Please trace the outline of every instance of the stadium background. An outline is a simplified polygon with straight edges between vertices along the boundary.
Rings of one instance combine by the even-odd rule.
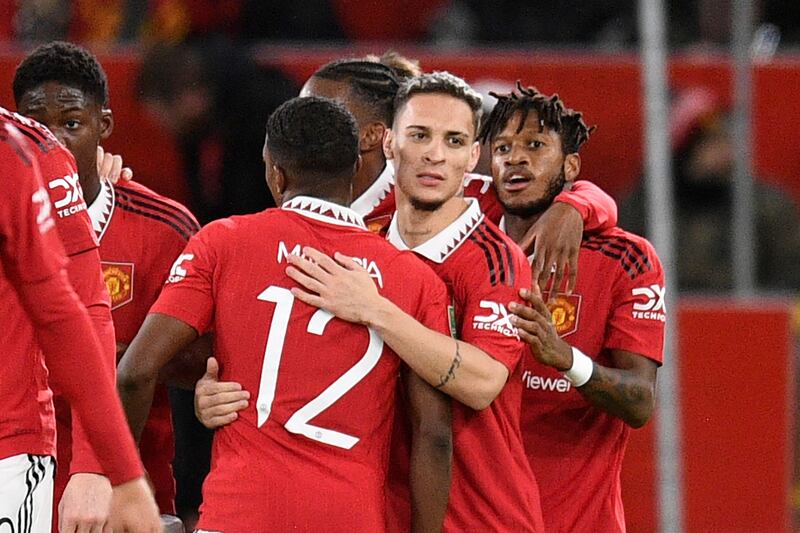
[[[320,65],[334,58],[379,54],[390,48],[419,60],[424,70],[447,69],[478,85],[504,87],[520,79],[548,93],[558,92],[570,106],[580,110],[600,129],[583,150],[583,177],[595,181],[621,202],[637,185],[643,168],[643,93],[635,27],[630,28],[635,2],[603,2],[603,17],[576,2],[524,2],[414,1],[403,2],[313,1],[292,10],[277,1],[271,10],[243,0],[185,2],[172,0],[49,2],[61,9],[59,16],[47,12],[25,13],[32,2],[1,0],[0,5],[0,98],[4,106],[13,107],[10,87],[15,66],[34,43],[56,37],[74,39],[97,53],[109,77],[115,131],[105,148],[123,156],[139,181],[182,202],[189,199],[181,155],[175,140],[136,97],[136,81],[146,50],[156,42],[201,43],[212,35],[222,35],[264,68],[276,67],[298,86]],[[797,315],[793,292],[738,299],[726,294],[681,294],[677,306],[678,341],[677,345],[683,486],[681,502],[687,531],[795,531],[797,470],[795,466]],[[757,2],[757,28],[773,22],[783,37],[774,55],[762,59],[753,67],[752,132],[753,175],[783,191],[796,205],[800,205],[800,153],[795,126],[800,115],[800,55],[797,51],[800,10],[788,2]],[[670,32],[669,81],[673,93],[700,87],[711,94],[718,109],[730,108],[733,84],[725,1],[672,2],[668,11]],[[630,532],[658,530],[658,511],[655,434],[655,421],[633,435],[624,470],[624,497]],[[480,25],[481,10],[490,5],[510,18],[533,11],[554,21],[547,31],[532,23],[530,35],[508,21],[509,35],[496,35]],[[617,29],[616,33],[586,25],[593,16],[603,28]],[[681,254],[680,235],[675,250]]]

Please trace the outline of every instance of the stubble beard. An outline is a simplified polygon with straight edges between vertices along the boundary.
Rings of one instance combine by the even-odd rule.
[[[512,215],[524,218],[542,214],[551,206],[554,201],[556,196],[563,190],[566,180],[563,167],[559,174],[551,180],[543,196],[535,200],[533,200],[521,205],[510,205],[505,202],[501,201],[504,211]]]

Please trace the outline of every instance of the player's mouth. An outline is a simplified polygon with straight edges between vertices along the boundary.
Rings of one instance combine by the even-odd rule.
[[[419,173],[416,176],[419,182],[423,185],[428,187],[432,187],[437,186],[445,180],[445,178],[442,174],[433,172],[425,172]]]
[[[502,179],[502,185],[503,189],[509,192],[517,192],[525,189],[534,179],[533,175],[526,171],[518,170],[515,170],[506,172]]]

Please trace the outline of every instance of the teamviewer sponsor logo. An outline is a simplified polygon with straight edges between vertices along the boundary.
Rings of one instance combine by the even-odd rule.
[[[480,303],[480,308],[489,310],[489,314],[481,316],[475,316],[473,320],[473,329],[482,330],[496,331],[506,336],[519,339],[518,330],[512,324],[510,320],[510,315],[503,304],[490,301],[482,300]]]
[[[640,302],[634,302],[633,307],[632,316],[637,319],[654,320],[665,322],[666,318],[665,311],[665,288],[654,283],[648,287],[632,288],[632,296],[640,298]]]
[[[565,378],[547,377],[539,376],[527,370],[522,375],[523,384],[527,389],[548,391],[560,393],[565,393],[570,391],[572,386],[570,382]]]

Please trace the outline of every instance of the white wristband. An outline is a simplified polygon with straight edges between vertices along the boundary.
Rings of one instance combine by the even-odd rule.
[[[575,347],[571,347],[573,356],[573,363],[571,368],[563,374],[564,376],[573,386],[578,387],[582,386],[589,381],[593,373],[594,365],[592,359],[590,358]]]

